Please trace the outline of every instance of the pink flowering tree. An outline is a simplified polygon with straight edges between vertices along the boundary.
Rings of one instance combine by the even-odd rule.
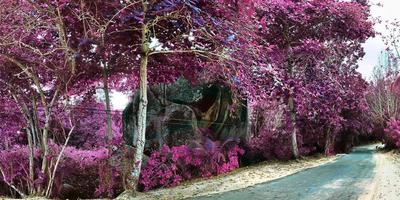
[[[68,97],[67,92],[69,84],[76,74],[76,65],[73,55],[73,51],[69,48],[68,41],[63,20],[59,14],[58,10],[50,5],[42,4],[38,2],[28,1],[22,1],[18,2],[2,0],[0,30],[1,34],[0,41],[0,59],[2,70],[0,81],[2,86],[7,97],[13,101],[24,119],[24,124],[22,128],[25,128],[28,140],[30,154],[29,159],[29,175],[28,190],[29,194],[36,194],[45,196],[49,196],[51,192],[53,175],[47,176],[47,174],[52,174],[56,171],[57,165],[50,166],[50,151],[48,143],[50,127],[50,124],[53,118],[53,109],[59,105],[61,99],[68,101]],[[40,148],[41,152],[41,169],[39,174],[34,174],[34,148]],[[42,183],[38,184],[33,183],[37,179],[41,179],[46,180]],[[18,191],[21,196],[25,195],[22,191]]]
[[[132,70],[132,66],[136,66],[139,72],[135,77],[139,86],[139,105],[135,123],[135,134],[138,141],[133,141],[135,148],[134,164],[129,183],[128,189],[135,190],[139,179],[142,162],[145,138],[148,77],[152,83],[173,80],[182,75],[192,79],[199,76],[193,76],[197,73],[212,72],[216,70],[220,72],[222,67],[226,69],[222,76],[231,78],[232,74],[237,71],[224,64],[226,60],[234,60],[231,55],[235,48],[224,48],[226,44],[233,44],[240,38],[230,26],[229,20],[223,22],[222,17],[234,19],[234,9],[227,7],[221,2],[189,1],[146,1],[127,3],[116,1],[113,5],[118,12],[112,14],[101,12],[113,17],[110,26],[105,35],[120,34],[120,42],[131,47],[127,55],[126,65]],[[110,55],[120,52],[110,51]],[[167,69],[168,73],[162,74],[163,70]]]
[[[132,174],[131,189],[135,189],[139,178],[144,144],[147,97],[146,93],[148,78],[151,83],[174,81],[179,75],[194,81],[202,78],[206,81],[221,80],[234,87],[238,87],[236,80],[240,80],[244,89],[249,69],[244,62],[253,58],[252,56],[237,58],[250,52],[237,53],[246,47],[255,35],[249,26],[242,26],[243,22],[251,18],[250,11],[241,9],[235,4],[228,5],[224,2],[188,1],[141,1],[135,2],[113,1],[24,1],[16,2],[4,0],[1,24],[0,53],[0,60],[3,67],[1,80],[6,95],[16,102],[26,120],[23,126],[31,126],[33,131],[32,135],[38,135],[42,132],[40,142],[43,150],[41,172],[46,180],[49,168],[49,155],[48,138],[51,122],[56,119],[61,120],[68,116],[65,104],[72,104],[73,98],[91,95],[94,88],[101,84],[106,94],[107,130],[107,139],[110,143],[112,136],[112,126],[108,93],[110,88],[123,89],[140,87],[140,102],[135,133],[139,139],[135,144],[134,168]],[[52,187],[40,186],[28,192],[49,197]],[[236,12],[242,12],[250,15],[242,19],[237,17]],[[33,182],[37,175],[32,172],[30,176]],[[56,116],[52,109],[56,109],[60,116]],[[36,138],[28,133],[28,138]],[[73,125],[65,125],[69,129]],[[30,145],[33,153],[34,145]],[[34,115],[30,114],[33,109]],[[127,87],[127,83],[132,85]]]
[[[176,147],[166,147],[152,154],[147,165],[142,165],[146,131],[147,105],[147,88],[154,84],[174,82],[178,77],[184,77],[192,83],[217,82],[232,89],[235,98],[248,99],[248,114],[255,126],[249,128],[257,139],[249,143],[267,157],[294,158],[323,149],[327,155],[333,153],[336,139],[346,134],[351,135],[362,127],[363,117],[358,113],[366,111],[364,95],[366,83],[356,71],[358,61],[363,55],[361,44],[373,34],[372,25],[368,20],[369,10],[364,1],[314,0],[263,0],[220,0],[216,1],[196,0],[157,0],[127,1],[79,0],[23,1],[0,0],[0,89],[2,110],[0,119],[4,120],[5,128],[0,127],[0,148],[2,156],[0,162],[2,182],[21,196],[36,195],[50,197],[74,186],[84,191],[80,197],[92,198],[95,194],[113,197],[116,191],[121,191],[121,151],[120,117],[118,112],[112,111],[109,92],[114,91],[139,91],[139,109],[134,117],[134,149],[129,161],[133,166],[129,171],[127,190],[136,190],[139,183],[145,190],[157,187],[172,186],[194,177],[206,177],[233,170],[239,166],[238,160],[243,151],[236,143],[225,144],[205,139],[199,143]],[[102,88],[105,95],[105,105],[95,99],[96,88]],[[17,166],[4,164],[11,157],[17,157],[14,161],[24,163]],[[77,170],[88,172],[81,175]],[[26,171],[25,176],[21,175],[20,171]],[[18,180],[25,184],[18,185]]]
[[[367,6],[358,2],[344,2],[332,0],[330,1],[261,1],[257,5],[261,27],[260,31],[265,45],[269,45],[271,49],[267,55],[270,64],[275,74],[279,91],[278,93],[286,102],[292,126],[291,142],[294,157],[299,157],[298,148],[299,121],[303,116],[310,119],[310,117],[325,121],[332,126],[336,127],[341,119],[340,114],[341,105],[337,106],[330,105],[331,103],[335,104],[340,97],[334,94],[343,94],[347,95],[350,90],[343,90],[338,83],[344,79],[355,76],[361,77],[354,70],[357,66],[356,62],[363,54],[360,44],[373,35],[372,24],[368,19],[369,11]],[[315,102],[318,106],[312,107],[320,110],[307,110],[312,106],[307,106],[309,94],[317,94],[321,91]],[[335,96],[325,98],[329,93]],[[323,132],[329,132],[330,125]],[[327,82],[321,84],[321,81]]]

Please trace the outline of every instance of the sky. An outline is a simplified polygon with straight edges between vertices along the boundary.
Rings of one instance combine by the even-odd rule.
[[[383,43],[382,38],[378,35],[377,37],[369,39],[364,45],[365,50],[366,54],[364,58],[359,62],[360,66],[358,70],[362,74],[365,79],[369,80],[371,76],[373,71],[373,67],[378,63],[378,59],[381,52],[385,47]],[[400,0],[371,0],[372,3],[380,3],[384,5],[382,7],[376,6],[372,6],[371,13],[373,17],[380,17],[383,21],[387,20],[400,19]],[[375,30],[383,34],[385,34],[386,31],[383,25],[377,24],[375,26]]]

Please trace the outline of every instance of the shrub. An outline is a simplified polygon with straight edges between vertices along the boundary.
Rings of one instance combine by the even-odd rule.
[[[0,195],[10,195],[17,196],[12,189],[7,186],[6,182],[13,185],[17,187],[22,191],[26,191],[28,187],[27,183],[31,184],[33,183],[38,184],[40,179],[34,180],[29,180],[29,166],[28,162],[29,150],[27,146],[14,145],[10,148],[5,150],[0,150],[0,168],[2,172],[0,174]],[[37,164],[39,163],[39,157],[38,151],[35,151],[34,159],[35,158],[34,162]],[[40,171],[40,169],[35,169],[36,171]]]
[[[254,105],[254,110],[252,132],[252,136],[248,142],[247,147],[248,145],[250,157],[255,157],[262,159],[260,160],[271,159],[290,159],[292,155],[290,136],[290,131],[291,127],[288,119],[287,112],[285,105],[279,102],[272,102],[268,103],[258,103]],[[254,158],[250,159],[254,161]]]
[[[84,198],[90,198],[101,195],[96,189],[97,194],[95,195],[95,188],[97,189],[101,187],[100,179],[102,174],[102,166],[106,163],[108,156],[108,152],[106,148],[102,148],[95,150],[80,150],[73,147],[68,147],[65,151],[63,159],[58,170],[59,174],[59,179],[55,189],[55,193],[58,193],[65,197],[69,197],[73,192],[77,197]]]
[[[386,145],[390,147],[400,148],[400,120],[393,119],[389,121],[387,125],[387,128],[384,129],[384,138],[383,140]]]
[[[61,198],[82,198],[105,197],[114,197],[115,191],[119,191],[122,187],[119,166],[108,166],[107,161],[109,154],[107,148],[100,148],[96,150],[82,150],[71,147],[67,147],[61,160],[58,168],[52,197]],[[0,195],[4,195],[18,197],[16,194],[12,194],[13,191],[7,186],[6,182],[10,183],[25,193],[28,189],[28,184],[33,183],[36,185],[40,184],[43,185],[47,180],[47,176],[42,175],[40,167],[41,160],[39,150],[35,150],[34,163],[35,176],[33,181],[29,179],[29,166],[28,162],[29,150],[27,146],[16,145],[9,149],[0,151],[0,165],[5,177],[0,173]],[[61,147],[51,141],[50,145],[51,153],[48,158],[55,162]]]
[[[217,141],[213,141],[209,139],[205,139],[202,143],[193,143],[189,145],[185,145],[174,147],[163,146],[161,150],[153,152],[146,165],[143,167],[140,179],[140,183],[144,191],[148,191],[150,189],[162,187],[170,187],[178,185],[182,181],[200,177],[208,177],[228,172],[233,170],[239,167],[239,156],[244,154],[244,150],[239,147],[237,141],[229,140],[222,144]]]

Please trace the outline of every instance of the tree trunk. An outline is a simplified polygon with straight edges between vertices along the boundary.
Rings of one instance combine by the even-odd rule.
[[[107,147],[109,154],[107,160],[107,165],[108,165],[105,172],[104,171],[106,178],[105,177],[105,182],[104,184],[109,186],[110,188],[110,183],[113,177],[112,170],[113,163],[112,154],[113,149],[112,146],[113,133],[112,126],[111,105],[109,90],[108,73],[109,75],[108,68],[108,63],[102,61],[103,70],[103,89],[105,97],[106,128],[106,135],[105,139]]]
[[[288,106],[289,108],[290,116],[292,123],[293,131],[292,129],[291,139],[292,149],[294,158],[298,159],[299,155],[297,141],[297,133],[296,118],[296,114],[294,102],[294,99],[291,95],[288,100]]]
[[[248,99],[246,103],[247,107],[247,112],[246,127],[245,125],[246,129],[246,140],[249,141],[252,136],[252,130],[253,122],[252,124],[253,116],[253,110],[249,102],[249,101]]]
[[[48,135],[50,119],[50,114],[46,114],[45,118],[45,122],[43,130],[41,137],[41,145],[43,156],[42,154],[42,159],[41,172],[44,176],[47,175],[48,171],[48,158],[49,154],[48,139]],[[44,196],[45,194],[44,188],[46,187],[45,185],[41,185],[38,187],[38,191],[39,195]]]
[[[325,146],[325,155],[328,156],[330,155],[330,149],[332,141],[331,133],[330,129],[328,129],[326,137]]]
[[[33,137],[31,136],[33,136],[31,132],[29,126],[27,129],[26,127],[28,143],[29,151],[29,181],[28,186],[29,194],[33,194],[35,193],[34,186],[34,150],[32,139]],[[32,120],[29,122],[32,123]]]
[[[50,117],[49,115],[45,117],[45,123],[42,136],[42,146],[43,152],[42,169],[42,173],[45,174],[48,166],[47,158],[49,153],[48,142],[48,135],[50,119]]]
[[[105,96],[106,115],[106,142],[109,148],[111,148],[111,143],[113,136],[112,126],[111,109],[111,105],[109,92],[108,75],[108,65],[107,63],[103,63],[103,89]]]
[[[40,137],[40,133],[38,125],[39,124],[38,121],[39,121],[38,119],[37,112],[32,112],[31,115],[32,119],[31,126],[32,131],[31,133],[32,137],[32,141],[34,146],[35,147],[39,146]],[[37,111],[37,101],[35,96],[33,96],[32,99],[33,111]]]
[[[137,115],[137,130],[135,130],[133,134],[137,133],[137,138],[134,142],[135,149],[134,158],[133,169],[131,173],[131,179],[129,184],[130,190],[137,191],[138,184],[141,170],[143,154],[145,143],[146,126],[147,106],[148,102],[147,95],[147,69],[149,54],[149,41],[148,34],[149,30],[148,26],[145,22],[142,27],[142,36],[141,57],[140,72],[139,95],[139,107]],[[147,1],[143,1],[143,8],[145,14],[147,11]]]
[[[294,95],[289,93],[288,102],[288,106],[290,114],[290,118],[292,123],[292,128],[293,128],[291,136],[291,140],[293,155],[296,160],[299,156],[297,140],[297,136],[296,115],[296,109],[294,99]],[[288,42],[287,50],[288,58],[287,62],[289,79],[294,77],[294,65],[290,56],[292,51],[290,46]]]
[[[138,183],[141,169],[143,153],[145,144],[146,119],[147,111],[147,102],[148,104],[147,95],[147,63],[148,59],[147,56],[142,58],[140,70],[140,88],[139,86],[140,91],[138,117],[137,115],[138,121],[137,131],[134,132],[137,134],[137,139],[134,143],[136,147],[134,157],[134,166],[132,172],[132,182],[131,189],[136,190]]]
[[[60,88],[57,88],[51,101],[48,105],[46,102],[46,98],[42,89],[40,89],[40,93],[42,101],[43,107],[44,105],[45,117],[45,121],[42,136],[41,134],[42,145],[42,149],[43,153],[42,158],[42,166],[41,171],[43,175],[47,175],[49,168],[48,158],[49,154],[48,139],[48,133],[49,133],[52,109],[53,106],[58,97],[59,91],[60,93]],[[38,188],[38,193],[42,196],[43,196],[45,191],[43,189],[41,184]],[[40,88],[40,83],[36,85]],[[35,112],[38,113],[38,111]]]

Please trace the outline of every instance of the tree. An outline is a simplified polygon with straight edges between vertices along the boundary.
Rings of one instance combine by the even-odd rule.
[[[268,126],[290,131],[290,148],[279,146],[287,143],[283,135],[271,139],[272,130],[268,130],[267,140],[279,150],[286,149],[295,157],[321,150],[330,155],[336,139],[347,133],[353,138],[355,130],[362,126],[362,116],[358,113],[366,111],[364,95],[366,83],[356,71],[358,61],[363,55],[362,43],[373,34],[372,25],[368,20],[369,10],[364,1],[316,0],[292,0],[244,1],[222,0],[217,1],[195,0],[174,0],[110,1],[94,0],[22,1],[0,0],[3,6],[0,10],[0,83],[1,104],[14,112],[0,114],[0,118],[9,118],[6,123],[8,127],[7,140],[11,143],[20,133],[26,137],[29,151],[29,189],[17,187],[3,175],[4,182],[23,196],[33,194],[50,197],[58,166],[67,147],[82,144],[70,138],[72,133],[80,132],[84,135],[92,134],[87,146],[98,147],[108,146],[108,153],[104,153],[103,149],[98,157],[113,160],[111,141],[116,130],[113,124],[109,91],[133,91],[138,89],[139,107],[134,112],[134,150],[133,165],[126,190],[136,190],[141,171],[146,132],[147,106],[147,90],[149,86],[161,83],[168,84],[183,76],[192,83],[219,83],[232,90],[235,102],[238,98],[246,99],[250,111],[254,107],[260,121],[274,119],[275,123]],[[105,94],[105,118],[95,111],[88,113],[74,113],[79,106],[91,106],[98,111],[102,105],[95,101],[93,96],[97,87],[102,87]],[[257,131],[266,131],[268,123],[264,123]],[[40,173],[36,172],[37,160],[40,160]],[[60,141],[56,138],[63,133],[67,136]],[[106,124],[105,132],[100,124]]]
[[[297,142],[298,126],[296,122],[298,119],[298,104],[305,99],[298,96],[298,90],[304,88],[305,79],[307,70],[314,70],[310,73],[324,72],[320,65],[326,60],[318,55],[307,54],[307,50],[314,50],[309,53],[313,53],[318,49],[331,44],[345,44],[345,42],[349,42],[357,44],[364,42],[367,38],[373,35],[372,28],[372,23],[368,21],[369,8],[357,2],[344,2],[333,0],[328,1],[266,1],[261,2],[256,6],[260,10],[258,15],[262,27],[261,34],[264,39],[262,44],[270,45],[272,50],[269,57],[269,61],[279,74],[279,80],[281,81],[285,100],[291,117],[291,123],[293,124],[292,139],[292,144],[293,154],[296,159],[299,155]],[[352,53],[359,58],[360,51]],[[340,56],[337,60],[344,59],[347,56]],[[340,65],[331,67],[341,68]],[[349,58],[354,57],[349,54]]]
[[[399,40],[400,36],[400,21],[398,20],[392,20],[394,21],[390,21],[386,22],[385,26],[386,30],[388,30],[387,34],[383,35],[383,38],[385,43],[388,48],[394,51],[395,55],[399,60],[400,58]]]
[[[367,103],[369,110],[369,119],[374,126],[373,132],[375,137],[382,139],[386,142],[389,141],[385,129],[391,124],[391,120],[399,119],[399,110],[398,85],[398,64],[397,60],[391,51],[382,51],[382,52],[379,58],[379,62],[374,68],[372,78],[368,87],[368,92],[366,96]]]
[[[76,68],[76,64],[73,55],[73,50],[69,47],[63,19],[58,9],[49,4],[43,4],[38,2],[28,1],[23,1],[17,2],[4,0],[2,2],[0,28],[0,66],[2,67],[0,81],[4,92],[8,98],[12,99],[22,115],[26,124],[26,132],[29,144],[30,157],[29,155],[29,194],[45,196],[50,196],[54,175],[46,176],[49,174],[54,174],[57,169],[57,164],[54,166],[49,164],[49,160],[50,156],[48,142],[48,137],[50,129],[50,124],[53,118],[53,109],[61,105],[60,99],[68,100],[68,88],[72,79],[75,78]],[[41,152],[41,172],[35,178],[34,169],[33,156],[36,146],[40,146]],[[33,184],[38,179],[47,180],[40,184]],[[21,196],[26,196],[20,190],[19,192]]]
[[[256,36],[250,29],[236,29],[240,25],[231,23],[239,20],[233,13],[237,13],[237,7],[230,7],[222,2],[194,1],[138,1],[132,2],[110,1],[70,1],[67,6],[61,4],[60,11],[67,21],[66,32],[71,35],[70,42],[76,51],[77,67],[83,70],[83,75],[80,75],[79,81],[95,83],[101,79],[105,88],[108,84],[109,77],[115,77],[115,89],[126,89],[118,83],[122,76],[131,83],[139,86],[139,108],[135,117],[135,129],[134,134],[137,141],[133,141],[135,148],[135,158],[130,189],[135,189],[138,181],[141,167],[145,135],[147,103],[147,84],[172,82],[182,75],[194,83],[204,76],[204,80],[218,80],[234,87],[239,88],[232,80],[243,71],[242,77],[235,78],[246,80],[245,72],[250,70],[247,66],[235,59],[237,49],[245,47],[252,38],[244,38],[250,36]],[[250,33],[242,36],[238,32]],[[104,76],[98,76],[101,70]],[[105,110],[109,110],[108,102]],[[107,95],[108,88],[104,91]],[[246,55],[243,51],[240,55]]]
[[[224,43],[228,43],[235,39],[235,34],[233,30],[224,30],[228,24],[217,17],[229,17],[222,9],[229,9],[222,6],[217,2],[212,3],[204,1],[177,1],[173,2],[167,1],[142,1],[141,6],[134,11],[134,16],[135,20],[129,24],[132,30],[137,29],[136,33],[139,40],[137,55],[140,57],[139,106],[137,114],[137,141],[133,141],[136,146],[134,161],[134,167],[132,173],[130,189],[136,189],[139,179],[145,140],[147,103],[148,71],[148,66],[158,59],[178,56],[183,55],[187,56],[190,55],[194,58],[192,65],[197,63],[202,60],[199,64],[204,64],[210,60],[214,60],[214,62],[217,66],[224,67],[223,62],[224,59],[229,60],[230,53],[224,47]],[[201,59],[202,57],[207,59]]]

